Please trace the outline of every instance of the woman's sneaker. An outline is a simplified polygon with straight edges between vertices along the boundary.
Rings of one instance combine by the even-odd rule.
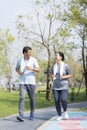
[[[69,117],[68,113],[66,112],[64,112],[64,118],[66,121]]]
[[[59,116],[55,119],[58,121],[62,120],[62,116]]]

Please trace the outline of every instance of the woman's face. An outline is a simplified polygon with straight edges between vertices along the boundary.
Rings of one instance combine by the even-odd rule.
[[[62,61],[62,58],[59,54],[58,52],[55,57],[56,60],[58,61]]]

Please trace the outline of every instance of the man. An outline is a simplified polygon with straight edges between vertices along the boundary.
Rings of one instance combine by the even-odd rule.
[[[23,49],[23,57],[20,58],[17,62],[16,68],[16,72],[20,75],[19,78],[19,82],[20,88],[19,86],[20,93],[19,104],[19,108],[18,113],[19,111],[19,116],[17,116],[17,119],[20,121],[24,121],[24,117],[23,119],[24,113],[24,101],[26,93],[26,90],[30,99],[30,118],[28,119],[32,120],[34,119],[34,115],[35,101],[35,89],[36,85],[35,78],[35,72],[39,72],[40,70],[38,63],[36,59],[37,58],[32,57],[32,51],[31,47],[25,46]]]

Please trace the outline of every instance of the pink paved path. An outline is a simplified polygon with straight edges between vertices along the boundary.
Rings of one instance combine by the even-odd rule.
[[[80,123],[82,123],[80,122],[86,119],[87,119],[87,115],[86,117],[83,117],[71,118],[69,120],[65,120],[58,122],[58,126],[63,130],[87,130],[87,129],[82,127]]]

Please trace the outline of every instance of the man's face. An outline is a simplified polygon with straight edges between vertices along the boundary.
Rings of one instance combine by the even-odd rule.
[[[25,52],[24,55],[27,59],[28,58],[32,55],[32,50],[28,50],[28,52]]]

